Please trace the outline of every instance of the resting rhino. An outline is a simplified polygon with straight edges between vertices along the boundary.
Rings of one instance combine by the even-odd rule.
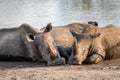
[[[51,25],[52,27],[52,29],[50,33],[53,38],[55,42],[58,46],[65,46],[70,47],[71,46],[73,41],[74,41],[74,37],[72,35],[70,31],[72,31],[80,33],[83,27],[86,27],[84,28],[88,27],[88,24],[82,23],[73,23],[63,26],[52,26],[50,22],[48,25]],[[42,28],[41,31],[45,29],[46,28]]]
[[[57,45],[58,49],[62,58],[63,56],[66,60],[67,62],[68,60],[68,59],[71,53],[71,47],[74,41],[74,38],[72,34],[71,35],[71,31],[79,33],[83,32],[83,29],[86,29],[90,27],[91,25],[96,27],[95,23],[96,23],[98,22],[89,21],[88,25],[87,23],[73,23],[63,26],[53,26],[53,28],[50,33],[54,40]],[[48,25],[51,25],[52,26],[50,22]],[[43,27],[42,31],[44,29]]]
[[[62,58],[60,58],[59,53],[56,47],[56,45],[49,32],[50,32],[51,29],[52,31],[52,27],[48,25],[46,27],[44,31],[42,32],[38,29],[34,28],[28,24],[22,24],[20,27],[16,28],[4,29],[0,29],[0,54],[1,58],[2,56],[10,58],[8,57],[17,57],[30,58],[34,61],[40,61],[38,60],[43,59],[48,63],[46,64],[51,65],[64,64],[64,59]]]
[[[71,31],[75,32],[80,33],[82,32],[82,28],[90,27],[89,26],[89,24],[83,23],[73,23],[63,26],[53,26],[53,28],[51,32],[50,31],[51,35],[55,41],[55,42],[57,45],[57,47],[62,58],[63,57],[64,57],[66,61],[67,64],[69,58],[71,54],[71,47],[74,41],[74,38],[72,34],[71,35]]]
[[[91,25],[96,27],[96,23],[97,25],[99,24],[95,21],[90,21],[87,23],[73,23],[63,26],[52,26],[51,23],[47,24],[53,27],[52,28],[51,32],[50,33],[54,40],[57,45],[58,46],[62,46],[71,47],[74,41],[74,38],[72,34],[71,35],[71,30],[73,32],[82,33],[84,30],[85,29],[89,28]],[[39,30],[41,30],[41,31],[45,29],[46,28],[43,28]]]
[[[79,64],[86,63],[90,64],[99,63],[105,60],[115,59],[120,58],[120,28],[116,26],[111,24],[112,25],[107,25],[106,27],[100,28],[96,28],[91,26],[88,31],[87,29],[84,33],[78,34],[74,32],[71,33],[76,37],[76,39],[72,47],[72,54],[70,58],[69,59],[69,64]]]

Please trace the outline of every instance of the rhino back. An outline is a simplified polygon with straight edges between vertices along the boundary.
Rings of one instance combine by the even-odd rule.
[[[72,46],[74,39],[74,38],[71,33],[71,31],[79,33],[81,33],[83,28],[85,28],[89,26],[88,24],[82,23],[73,23],[63,26],[54,26],[51,32],[51,34],[58,46],[68,46],[68,47]]]
[[[0,55],[10,56],[8,55],[13,56],[26,56],[26,52],[27,54],[26,49],[23,42],[22,41],[20,37],[20,34],[19,29],[3,29],[5,30],[0,30]]]
[[[53,28],[53,31],[52,29],[51,34],[57,45],[62,46],[71,46],[74,39],[70,31],[66,28],[56,27],[57,28]]]

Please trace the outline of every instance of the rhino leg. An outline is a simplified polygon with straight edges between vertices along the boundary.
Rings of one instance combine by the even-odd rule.
[[[87,58],[85,62],[85,63],[90,64],[96,64],[102,62],[104,60],[102,56],[98,54],[93,54],[92,56],[88,57]]]

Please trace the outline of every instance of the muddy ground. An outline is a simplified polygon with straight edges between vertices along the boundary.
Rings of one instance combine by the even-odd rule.
[[[30,62],[0,62],[0,80],[120,80],[120,60],[114,60],[110,61],[106,61],[103,63],[91,65],[70,65],[54,66],[46,66],[43,64],[34,63]]]

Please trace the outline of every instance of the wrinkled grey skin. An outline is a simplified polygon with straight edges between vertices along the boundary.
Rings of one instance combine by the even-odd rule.
[[[12,56],[19,57],[32,58],[33,61],[38,60],[40,58],[42,57],[40,56],[39,53],[35,47],[34,43],[33,45],[33,40],[30,40],[32,39],[28,36],[32,33],[32,34],[36,34],[38,30],[34,28],[27,24],[23,24],[18,28],[14,28],[6,29],[8,28],[4,29],[0,29],[0,55],[3,56]]]
[[[40,30],[34,28],[27,24],[23,24],[18,28],[2,29],[0,31],[0,55],[3,56],[10,57],[8,56],[19,57],[30,58],[34,61],[39,61],[44,58],[45,61],[47,61],[47,64],[50,65],[56,65],[60,63],[56,63],[61,61],[62,63],[59,64],[64,64],[64,60],[59,57],[61,59],[57,59],[58,57],[57,49],[54,44],[54,41],[49,41],[50,45],[48,47],[48,43],[45,40],[45,39],[40,36],[43,36],[47,34],[47,37],[52,36],[48,35],[50,30],[52,29],[47,28],[50,26],[47,26],[45,31],[41,32],[40,31]],[[56,52],[54,56],[53,55],[53,51]],[[39,36],[37,35],[42,34]],[[40,48],[43,47],[44,49]],[[42,44],[42,45],[40,44],[41,42]],[[43,56],[48,56],[46,57]]]

